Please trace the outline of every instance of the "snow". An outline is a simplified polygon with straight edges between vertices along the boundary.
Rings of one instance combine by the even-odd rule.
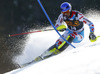
[[[85,25],[85,36],[84,40],[80,43],[72,44],[77,48],[74,48],[70,46],[63,52],[55,56],[54,56],[42,61],[35,64],[32,64],[26,67],[21,69],[17,69],[10,72],[4,73],[7,74],[100,74],[100,37],[96,42],[92,43],[90,42],[88,38],[89,34],[89,29],[87,25]],[[35,33],[28,35],[28,38],[25,45],[26,45],[22,54],[22,55],[17,56],[13,59],[15,63],[22,64],[28,62],[29,62],[34,59],[34,58],[38,56],[51,46],[51,45],[55,43],[55,41],[59,38],[58,34],[54,31],[44,31],[46,32]],[[95,27],[95,33],[97,36],[100,35],[99,22],[100,18],[98,17],[100,16],[98,12],[94,14],[91,12],[89,12],[85,15],[94,23]],[[91,17],[88,15],[92,15]],[[96,14],[98,15],[95,15]]]
[[[65,52],[62,53],[58,55],[45,60],[29,66],[22,69],[19,69],[19,70],[8,73],[6,74],[28,74],[26,73],[30,74],[34,74],[32,73],[37,74],[100,74],[100,48],[99,50],[100,46],[100,41],[99,44],[95,46],[89,47],[79,47],[75,49]]]

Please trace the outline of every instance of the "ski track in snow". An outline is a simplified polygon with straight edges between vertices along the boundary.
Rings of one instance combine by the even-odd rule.
[[[24,74],[26,73],[31,74],[35,73],[33,74],[100,74],[100,37],[96,42],[92,43],[90,42],[88,37],[89,35],[89,28],[86,24],[85,27],[85,35],[84,40],[80,43],[75,43],[77,44],[71,43],[76,47],[74,50],[74,48],[70,46],[63,52],[62,53],[47,59],[33,65],[27,66],[26,68],[14,70],[10,72],[6,73],[9,74]],[[57,33],[54,31],[44,31],[46,32],[35,33],[28,35],[28,40],[27,38],[25,46],[26,45],[22,54],[23,55],[16,56],[14,60],[13,58],[14,62],[15,62],[19,64],[23,64],[31,61],[36,57],[38,56],[46,50],[52,45],[54,44],[59,37]],[[100,35],[100,25],[99,20],[100,22],[100,17],[99,12],[97,12],[93,14],[92,12],[87,12],[89,13],[85,15],[89,18],[87,19],[91,20],[94,24],[95,28],[95,33],[97,36]],[[91,14],[91,18],[90,16]],[[61,34],[63,34],[62,32]],[[98,15],[95,15],[96,14]]]

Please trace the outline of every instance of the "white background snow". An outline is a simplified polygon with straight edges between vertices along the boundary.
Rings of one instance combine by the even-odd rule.
[[[85,36],[84,40],[80,43],[72,44],[77,48],[74,48],[70,46],[63,52],[62,53],[55,56],[47,59],[38,63],[34,64],[31,65],[21,69],[14,70],[10,72],[4,74],[100,74],[100,37],[96,42],[92,43],[90,42],[88,37],[89,35],[89,28],[85,23]],[[46,32],[35,33],[28,35],[28,38],[25,43],[25,47],[23,52],[22,55],[17,56],[12,60],[15,62],[19,64],[21,64],[26,63],[31,61],[42,53],[52,45],[53,45],[58,38],[59,38],[58,34],[54,31],[44,31]],[[95,27],[95,33],[97,36],[100,35],[100,16],[99,11],[89,11],[91,12],[87,12],[85,16],[94,23]]]

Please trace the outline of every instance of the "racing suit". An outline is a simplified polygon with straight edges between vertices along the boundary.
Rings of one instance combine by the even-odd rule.
[[[71,43],[71,42],[78,43],[82,41],[84,37],[84,23],[88,25],[90,29],[90,32],[94,32],[94,27],[93,23],[86,18],[83,14],[77,11],[72,10],[71,13],[70,17],[68,18],[61,13],[58,18],[56,22],[55,26],[58,31],[63,30],[65,30],[64,34],[62,35],[66,40]],[[46,51],[40,56],[35,59],[37,62],[37,60],[41,60],[57,54],[61,52],[66,49],[69,45],[70,44],[66,43],[66,41],[64,41],[61,37],[56,41],[57,42],[53,45]],[[67,24],[65,25],[61,23],[65,22]],[[66,25],[67,25],[67,29],[66,26]]]

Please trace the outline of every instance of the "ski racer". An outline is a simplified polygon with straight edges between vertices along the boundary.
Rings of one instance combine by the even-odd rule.
[[[72,10],[72,7],[70,3],[66,2],[65,2],[63,3],[62,3],[60,7],[61,9],[61,13],[58,18],[56,22],[55,26],[58,31],[65,31],[63,35],[62,35],[68,42],[72,43],[72,42],[76,43],[80,43],[84,38],[84,23],[88,25],[90,29],[90,33],[89,38],[91,42],[94,42],[96,39],[96,37],[94,33],[94,24],[86,18],[83,14],[78,11],[74,10]],[[41,55],[34,60],[35,61],[39,61],[47,58],[54,55],[58,54],[66,49],[69,45],[69,44],[60,37],[56,42],[54,45],[53,45]],[[64,22],[67,24],[67,29],[66,26],[61,23]]]

